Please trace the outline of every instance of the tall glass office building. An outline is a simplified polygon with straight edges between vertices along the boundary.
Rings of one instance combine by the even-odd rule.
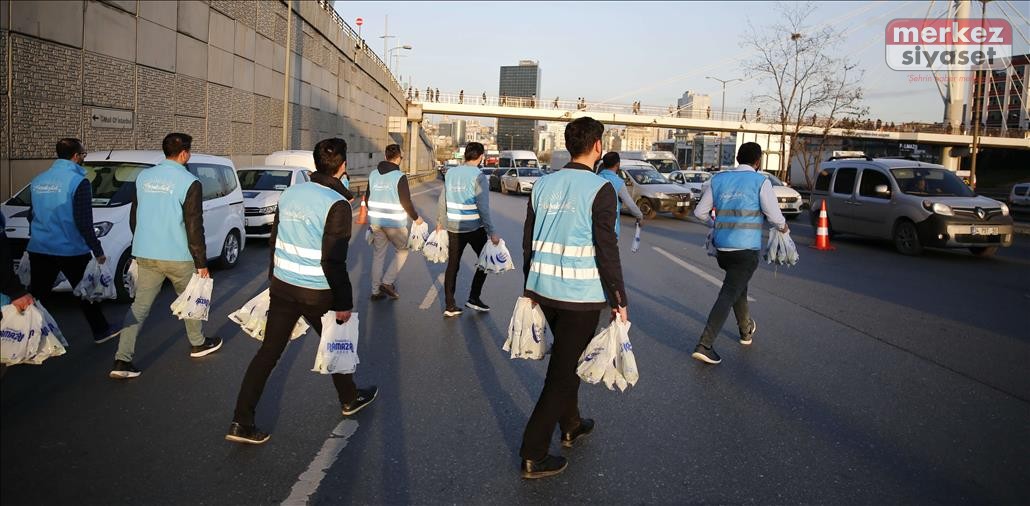
[[[517,66],[504,66],[500,67],[499,95],[503,97],[521,97],[529,99],[535,96],[539,106],[540,98],[540,69],[536,61],[528,60],[521,60]],[[536,136],[536,120],[530,120],[498,118],[496,140],[499,150],[505,150],[509,149],[534,151],[537,145]]]

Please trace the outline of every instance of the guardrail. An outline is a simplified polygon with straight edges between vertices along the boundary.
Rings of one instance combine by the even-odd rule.
[[[390,79],[396,90],[403,91],[402,87],[389,68],[358,34],[339,14],[333,7],[333,1],[329,0],[317,0],[318,4],[343,31],[353,42],[355,48],[366,56],[371,62],[382,70]]]

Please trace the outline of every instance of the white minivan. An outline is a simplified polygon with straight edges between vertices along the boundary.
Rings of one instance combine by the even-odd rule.
[[[161,151],[114,151],[89,152],[83,164],[92,187],[94,228],[108,258],[117,262],[117,284],[120,298],[127,298],[124,279],[131,257],[132,235],[129,224],[131,204],[135,194],[135,181],[138,173],[166,159]],[[198,178],[202,186],[205,237],[208,256],[225,268],[232,268],[237,264],[244,245],[244,220],[243,197],[238,176],[229,158],[193,153],[186,168]],[[20,259],[29,239],[30,231],[28,216],[31,196],[28,185],[1,206],[6,220],[6,230],[14,259]],[[55,289],[67,291],[72,287],[60,277]]]

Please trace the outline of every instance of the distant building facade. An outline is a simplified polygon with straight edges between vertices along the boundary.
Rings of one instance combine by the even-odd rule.
[[[518,65],[500,67],[499,90],[499,96],[504,97],[540,98],[540,79],[541,75],[538,62],[530,60],[521,60]],[[497,126],[497,143],[502,149],[533,150],[537,147],[536,130],[536,120],[499,118]]]

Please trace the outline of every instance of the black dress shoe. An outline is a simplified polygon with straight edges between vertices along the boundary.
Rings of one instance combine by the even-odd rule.
[[[256,426],[252,425],[248,426],[233,422],[230,427],[229,432],[225,435],[225,440],[239,443],[259,445],[265,443],[270,439],[270,435],[259,430]]]
[[[571,432],[562,432],[561,443],[564,448],[572,448],[577,440],[590,434],[591,434],[595,424],[593,419],[581,419],[579,426]]]
[[[521,468],[521,476],[525,479],[535,479],[549,477],[559,474],[564,471],[568,464],[567,459],[560,456],[548,455],[543,460],[535,461],[524,459]]]

